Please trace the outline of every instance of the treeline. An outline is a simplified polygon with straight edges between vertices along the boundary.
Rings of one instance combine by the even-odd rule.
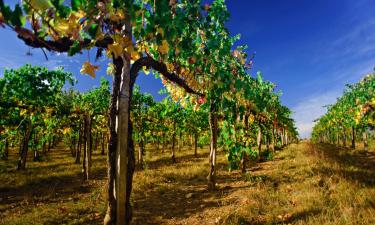
[[[365,149],[367,150],[369,145],[369,140],[374,138],[375,120],[375,73],[366,75],[360,82],[347,86],[342,96],[338,98],[336,103],[328,106],[327,113],[317,120],[317,122],[313,129],[312,136],[313,140],[320,142],[330,143],[346,147],[350,145],[351,149],[356,149],[356,143],[362,141]]]
[[[72,74],[65,72],[61,69],[50,71],[45,68],[26,65],[19,69],[5,70],[4,78],[0,78],[0,91],[4,97],[1,102],[0,107],[2,114],[0,127],[1,127],[0,151],[3,159],[7,159],[10,146],[19,147],[18,169],[26,169],[27,154],[30,147],[33,152],[34,161],[38,161],[53,147],[62,142],[70,150],[75,163],[82,163],[84,178],[89,180],[91,163],[91,156],[93,149],[100,149],[103,156],[107,148],[109,138],[108,115],[108,107],[110,100],[110,86],[107,80],[101,78],[101,86],[84,93],[72,90],[62,90],[66,80],[73,84]],[[251,95],[241,100],[226,99],[222,105],[223,110],[218,113],[218,124],[222,127],[218,131],[218,144],[227,154],[231,169],[241,168],[245,173],[247,160],[259,161],[263,158],[270,158],[275,149],[297,140],[297,134],[289,109],[281,105],[279,99],[280,94],[273,92],[274,85],[269,82],[264,82],[260,74],[255,78],[249,77],[249,90]],[[208,104],[202,99],[198,105],[194,103],[195,98],[174,101],[170,95],[161,101],[156,103],[152,95],[143,92],[136,86],[133,93],[131,111],[131,118],[133,122],[133,137],[138,147],[138,165],[143,168],[144,162],[143,157],[146,145],[151,143],[158,150],[171,150],[171,160],[176,163],[175,150],[189,144],[195,152],[191,154],[197,155],[197,148],[210,143]]]
[[[195,109],[201,108],[208,114],[207,118],[210,147],[208,185],[209,189],[215,189],[216,154],[218,146],[223,146],[228,153],[232,168],[239,167],[239,162],[255,156],[254,151],[258,153],[262,142],[271,146],[289,143],[296,135],[293,122],[289,117],[290,111],[281,105],[277,96],[273,92],[274,85],[259,79],[254,79],[248,74],[253,64],[254,54],[248,55],[245,46],[235,46],[240,35],[232,36],[226,26],[229,14],[224,0],[214,0],[211,4],[198,0],[145,0],[125,1],[121,0],[89,1],[76,0],[68,1],[25,1],[12,7],[0,0],[0,26],[13,30],[26,45],[46,51],[64,53],[71,56],[90,50],[95,52],[96,59],[106,56],[112,62],[108,64],[107,71],[113,78],[108,114],[109,134],[107,155],[108,159],[107,212],[104,224],[130,224],[132,212],[130,202],[135,161],[133,134],[135,130],[131,121],[133,90],[139,71],[152,71],[160,77],[174,101],[184,106],[188,100]],[[95,77],[98,66],[88,59],[82,66],[81,73]],[[175,132],[171,132],[172,138],[179,138],[177,118],[165,117],[177,126]],[[81,122],[86,128],[90,122]],[[90,139],[86,134],[85,140]]]

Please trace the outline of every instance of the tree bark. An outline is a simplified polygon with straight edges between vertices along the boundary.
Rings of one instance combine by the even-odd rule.
[[[88,151],[88,174],[91,174],[92,160],[93,144],[92,127],[92,119],[89,115],[88,118],[88,141],[87,139],[89,148]]]
[[[83,162],[83,176],[84,180],[89,180],[91,172],[91,153],[92,149],[91,132],[91,119],[89,115],[84,115],[84,123],[83,142],[84,147]]]
[[[82,166],[83,180],[87,180],[88,178],[87,167],[88,169],[87,160],[87,151],[88,153],[87,147],[88,149],[87,142],[87,125],[86,118],[84,118],[84,123],[83,128],[84,126],[83,137],[83,155]]]
[[[105,155],[105,136],[104,132],[102,132],[101,145],[101,155]]]
[[[272,136],[271,140],[272,138],[271,142],[272,140],[271,144],[271,148],[274,153],[275,151],[275,129],[273,126],[272,132]]]
[[[352,133],[351,148],[354,149],[357,147],[355,146],[356,136],[355,128],[353,125],[352,127]]]
[[[123,63],[121,58],[112,60],[115,66],[116,71],[113,77],[113,85],[110,103],[109,112],[109,129],[110,135],[108,140],[107,163],[107,174],[108,178],[107,183],[107,210],[106,215],[104,219],[104,225],[112,225],[116,224],[116,214],[117,208],[115,193],[116,164],[116,156],[117,142],[118,136],[116,130],[117,106],[118,97],[119,93],[121,77]]]
[[[289,143],[289,139],[288,135],[289,135],[287,130],[285,129],[284,129],[285,143],[285,145],[288,145]]]
[[[143,140],[142,137],[139,143],[138,154],[138,160],[139,168],[142,169],[143,169],[143,162],[144,146]]]
[[[259,127],[257,136],[257,140],[258,154],[258,161],[262,160],[261,159],[261,154],[262,138],[262,131],[260,127]]]
[[[40,152],[36,149],[34,152],[34,156],[33,161],[35,162],[39,161],[39,156],[40,158],[39,153]]]
[[[132,127],[130,119],[130,108],[132,89],[130,77],[130,61],[124,57],[115,59],[114,58],[115,72],[113,86],[114,86],[111,101],[110,124],[111,134],[111,146],[108,151],[109,156],[108,163],[108,207],[106,216],[104,220],[104,224],[129,225],[132,215],[130,201],[130,197],[132,186],[132,180],[134,169],[134,148],[132,138]],[[131,24],[127,24],[127,28],[128,30]],[[116,116],[116,110],[117,112],[117,119]]]
[[[176,133],[176,122],[174,122],[173,127],[172,141],[172,145],[171,150],[172,150],[171,159],[173,163],[176,163],[175,153],[175,149]]]
[[[95,138],[95,140],[93,149],[91,150],[97,150],[99,145],[99,132],[95,132],[95,136],[94,134]]]
[[[7,137],[5,140],[4,152],[3,157],[4,160],[7,160],[9,156],[9,142]]]
[[[209,115],[209,123],[211,136],[210,145],[210,150],[209,161],[210,169],[209,173],[207,177],[208,183],[208,189],[211,190],[215,190],[216,188],[216,172],[215,168],[216,164],[216,160],[217,140],[217,121],[215,109],[214,104],[212,99],[211,99]]]
[[[194,134],[194,156],[197,157],[197,152],[198,138],[198,134],[196,131]]]
[[[128,183],[129,182],[127,178],[128,173],[129,147],[129,135],[130,109],[130,61],[123,59],[124,63],[122,68],[120,90],[118,99],[117,104],[118,115],[117,116],[117,133],[118,135],[116,153],[116,174],[115,191],[117,208],[116,217],[116,225],[124,224],[122,225],[129,224],[131,212],[130,209],[130,204],[126,204],[129,202],[127,191]]]
[[[242,154],[241,163],[240,161],[241,165],[241,171],[242,173],[246,173],[247,159],[247,153],[244,151]],[[246,134],[248,134],[249,130],[249,125],[248,127],[249,123],[248,121],[249,119],[249,115],[245,115],[244,120],[244,125]],[[248,147],[249,145],[248,141],[246,141],[245,146]]]
[[[343,146],[346,147],[346,138],[345,129],[343,132]]]
[[[162,137],[162,152],[163,154],[166,147],[166,143],[165,132],[163,132]]]
[[[82,137],[83,133],[82,128],[82,123],[80,122],[79,126],[79,130],[78,141],[76,150],[75,161],[76,164],[80,164],[81,151],[82,143]]]
[[[243,152],[241,160],[241,171],[242,173],[246,173],[247,158],[247,153],[245,152]]]
[[[179,133],[178,148],[179,153],[181,151],[182,141],[182,132],[180,129]]]
[[[45,155],[46,155],[46,150],[47,146],[46,145],[46,141],[43,141],[42,148],[42,154]],[[74,156],[74,155],[73,154],[73,156]]]
[[[363,134],[364,150],[367,151],[368,149],[368,135],[367,131],[364,131]]]
[[[27,156],[28,147],[31,135],[32,127],[31,121],[29,121],[26,125],[25,129],[25,133],[23,138],[22,145],[20,153],[20,156],[18,161],[18,165],[17,169],[20,170],[25,170],[26,166]]]
[[[49,152],[52,147],[51,140],[50,136],[48,139],[48,143],[47,152]]]
[[[72,157],[75,157],[76,149],[75,150],[76,144],[76,140],[74,136],[72,134],[71,137],[71,141],[70,148]],[[44,151],[44,144],[43,146],[43,153]]]

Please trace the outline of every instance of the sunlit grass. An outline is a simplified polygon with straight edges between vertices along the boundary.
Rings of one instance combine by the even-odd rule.
[[[211,192],[206,190],[206,177],[208,173],[208,146],[198,150],[198,157],[194,157],[192,149],[187,145],[180,151],[176,150],[177,163],[173,164],[170,158],[170,149],[166,149],[163,153],[148,146],[145,156],[144,171],[137,168],[134,176],[132,200],[134,211],[133,224],[290,224],[375,224],[375,151],[364,152],[361,148],[354,150],[339,148],[328,145],[312,145],[306,141],[298,145],[295,144],[276,153],[274,160],[255,165],[248,170],[246,174],[242,174],[238,171],[229,171],[224,153],[220,150],[218,154],[217,167],[217,191]],[[105,210],[106,157],[95,151],[93,157],[92,179],[87,182],[82,182],[81,165],[76,165],[68,150],[54,149],[40,162],[33,162],[29,159],[26,171],[16,171],[16,155],[14,150],[8,161],[0,161],[0,224],[102,224]]]

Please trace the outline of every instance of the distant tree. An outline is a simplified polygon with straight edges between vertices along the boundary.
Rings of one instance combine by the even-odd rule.
[[[53,70],[48,70],[47,68],[28,65],[26,65],[18,69],[6,69],[4,73],[4,77],[0,79],[0,92],[2,96],[0,107],[6,107],[5,114],[5,118],[9,118],[8,124],[15,124],[13,120],[19,121],[22,138],[20,144],[20,154],[18,162],[18,169],[21,170],[25,169],[28,149],[31,137],[37,126],[44,123],[45,114],[51,113],[52,109],[56,106],[56,98],[68,80],[73,86],[72,74],[65,72],[61,69]]]

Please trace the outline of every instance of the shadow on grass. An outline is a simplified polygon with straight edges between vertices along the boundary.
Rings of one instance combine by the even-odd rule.
[[[165,220],[182,219],[195,215],[199,216],[199,214],[205,210],[212,208],[218,208],[222,206],[221,199],[233,192],[244,187],[230,187],[231,181],[243,180],[241,173],[227,173],[222,171],[227,169],[227,163],[222,162],[218,162],[216,166],[218,171],[217,178],[218,188],[214,191],[207,190],[207,186],[206,173],[191,179],[187,179],[176,173],[172,173],[168,179],[171,183],[158,184],[147,190],[138,192],[134,192],[134,215],[133,224],[164,224]],[[208,153],[201,153],[196,157],[193,155],[186,155],[177,158],[177,165],[194,160],[204,160],[208,159]],[[148,163],[149,169],[155,169],[170,165],[174,165],[169,158],[164,157]],[[183,165],[188,167],[190,165]],[[225,154],[221,152],[220,154]]]
[[[320,157],[324,157],[324,159],[327,159],[332,162],[338,163],[339,167],[338,169],[334,168],[321,168],[318,172],[325,174],[329,176],[336,174],[347,180],[371,187],[375,187],[375,152],[368,151],[354,150],[348,148],[338,147],[328,144],[320,144],[315,146],[317,151],[321,153]]]
[[[321,209],[312,208],[307,210],[295,213],[289,218],[283,221],[283,224],[293,224],[298,222],[302,222],[306,221],[309,217],[312,217],[317,215],[323,212],[322,211]]]
[[[157,160],[149,161],[146,162],[147,166],[147,169],[155,169],[160,168],[164,166],[178,165],[178,163],[187,162],[193,162],[196,160],[202,160],[203,158],[208,160],[209,153],[200,153],[196,155],[198,156],[194,156],[194,154],[185,155],[181,156],[177,155],[176,158],[176,163],[173,163],[171,157],[168,156],[168,157],[165,156],[158,159]],[[139,170],[139,168],[136,168],[136,170]]]
[[[23,185],[15,187],[13,186],[10,188],[6,186],[4,187],[0,187],[0,196],[1,200],[0,205],[6,205],[10,207],[15,204],[21,203],[23,201],[52,202],[57,202],[63,199],[65,199],[78,194],[88,193],[92,191],[92,186],[90,185],[90,181],[83,181],[83,174],[80,172],[76,172],[68,175],[59,174],[41,178],[36,178],[31,181],[26,183]],[[101,180],[105,179],[106,173],[105,169],[101,168],[94,168],[91,172],[91,180]],[[19,173],[30,173],[30,171],[16,172]]]

